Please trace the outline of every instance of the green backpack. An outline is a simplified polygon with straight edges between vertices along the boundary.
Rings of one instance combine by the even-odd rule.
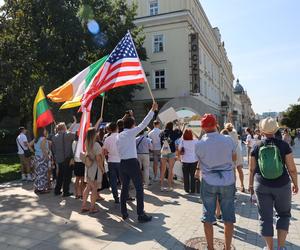
[[[260,147],[258,157],[258,162],[259,168],[263,178],[268,179],[276,179],[283,175],[283,168],[284,168],[280,152],[277,146],[273,144],[264,144]]]

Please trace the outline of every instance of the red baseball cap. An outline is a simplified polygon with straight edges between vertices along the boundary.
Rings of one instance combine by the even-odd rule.
[[[217,123],[215,116],[212,114],[205,114],[201,119],[201,127],[204,128],[212,128],[216,127]]]

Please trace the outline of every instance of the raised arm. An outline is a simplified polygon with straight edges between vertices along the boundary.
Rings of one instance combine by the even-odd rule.
[[[149,112],[142,122],[136,127],[132,129],[129,130],[129,133],[133,133],[131,134],[136,135],[138,134],[147,127],[150,122],[152,119],[154,115],[154,111],[158,109],[158,105],[157,103],[153,103],[152,106],[151,110]]]

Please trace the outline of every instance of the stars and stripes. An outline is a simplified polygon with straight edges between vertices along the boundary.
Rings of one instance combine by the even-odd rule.
[[[97,74],[94,78],[91,87],[84,94],[82,100],[82,106],[88,107],[89,103],[100,94],[114,88],[122,86],[138,84],[145,83],[147,80],[143,69],[137,53],[135,47],[134,43],[131,36],[129,32],[127,33],[118,44],[110,55],[100,71]]]

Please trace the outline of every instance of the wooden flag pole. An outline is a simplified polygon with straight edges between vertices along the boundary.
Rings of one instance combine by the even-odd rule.
[[[102,103],[101,110],[101,114],[100,117],[102,121],[103,119],[104,105],[105,97],[105,93],[104,91],[102,98]]]
[[[148,89],[150,93],[151,97],[153,101],[154,104],[155,100],[150,86],[148,80],[146,80],[146,83],[148,87]]]

